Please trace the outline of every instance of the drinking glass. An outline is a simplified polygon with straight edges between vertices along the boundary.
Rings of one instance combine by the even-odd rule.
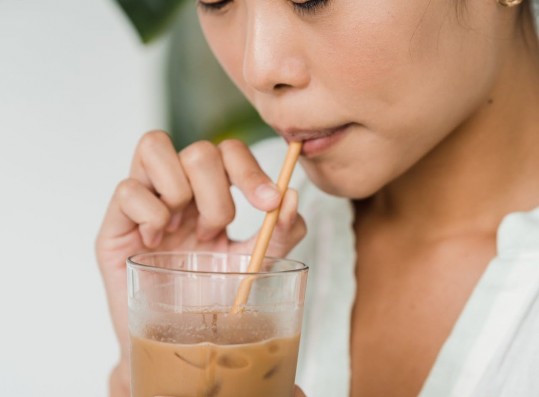
[[[300,262],[278,258],[265,258],[259,273],[246,273],[251,255],[213,252],[154,252],[132,256],[127,261],[129,321],[132,397],[293,397],[308,267]],[[241,282],[250,284],[248,299],[238,307],[234,302]]]

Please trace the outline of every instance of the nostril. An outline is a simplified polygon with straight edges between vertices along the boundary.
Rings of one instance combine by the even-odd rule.
[[[292,86],[287,84],[281,83],[279,84],[275,84],[274,86],[274,90],[283,90],[283,89],[291,87]]]

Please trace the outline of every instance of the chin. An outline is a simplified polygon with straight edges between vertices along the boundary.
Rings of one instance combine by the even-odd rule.
[[[385,185],[384,181],[365,174],[359,175],[358,171],[353,173],[347,172],[319,172],[309,167],[303,166],[309,178],[319,189],[328,194],[333,196],[357,200],[365,199],[375,194]]]

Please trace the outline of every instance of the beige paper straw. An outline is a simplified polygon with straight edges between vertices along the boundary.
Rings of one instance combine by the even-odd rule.
[[[277,186],[281,194],[281,201],[276,209],[267,213],[257,239],[255,245],[248,267],[247,272],[252,273],[259,272],[271,238],[274,229],[278,219],[283,198],[288,186],[292,174],[300,154],[302,146],[302,142],[293,141],[289,143],[288,151],[277,182]],[[234,304],[231,310],[233,314],[241,312],[244,305],[247,302],[253,280],[253,277],[247,277],[241,283],[235,298]]]

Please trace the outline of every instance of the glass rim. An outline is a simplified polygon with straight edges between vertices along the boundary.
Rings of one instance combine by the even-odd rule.
[[[162,256],[164,257],[198,255],[205,256],[223,256],[242,257],[251,258],[252,254],[224,252],[201,251],[158,251],[154,252],[138,253],[130,256],[125,260],[128,267],[144,270],[167,273],[185,274],[208,275],[239,276],[252,275],[250,276],[276,275],[307,272],[310,268],[301,261],[291,259],[268,256],[264,256],[263,260],[289,262],[299,265],[298,268],[277,271],[241,272],[236,271],[232,272],[222,271],[207,271],[183,269],[171,269],[137,262],[136,257],[153,256]]]

